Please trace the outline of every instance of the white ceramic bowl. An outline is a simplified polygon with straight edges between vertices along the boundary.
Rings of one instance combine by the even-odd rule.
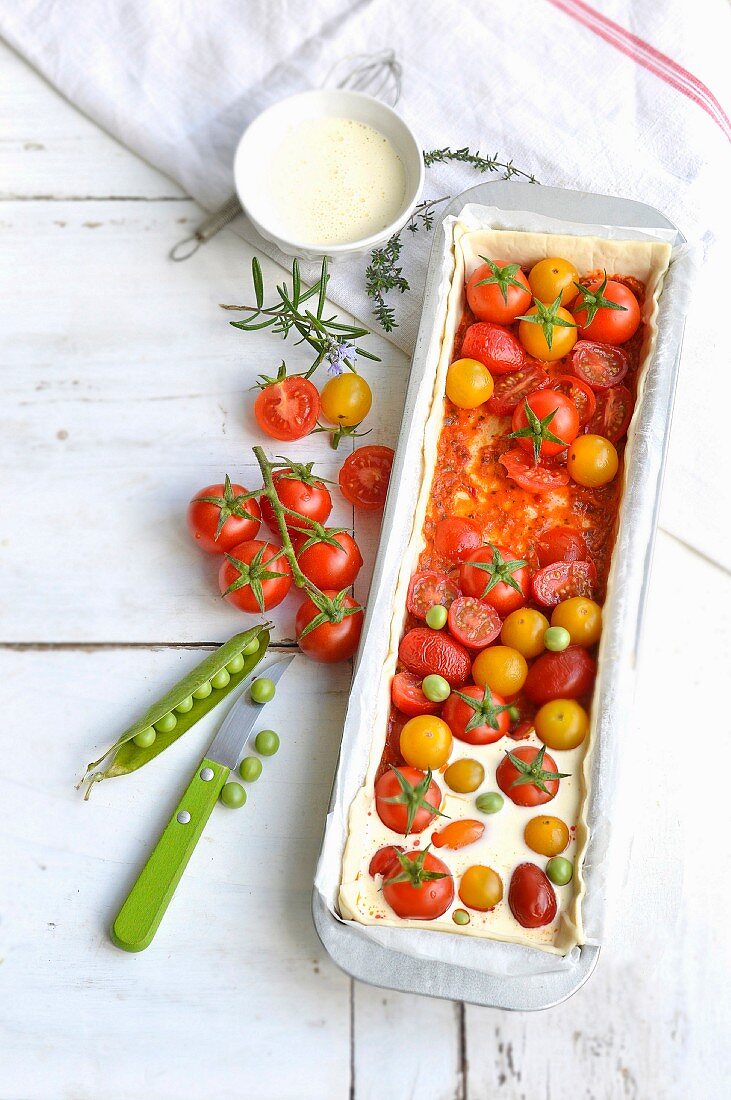
[[[364,254],[384,243],[408,221],[420,197],[424,179],[424,166],[421,148],[412,131],[395,111],[380,101],[360,93],[342,90],[321,90],[301,93],[282,100],[263,111],[248,127],[239,142],[234,161],[235,186],[241,204],[257,231],[286,254],[308,259],[317,259],[325,255],[335,260]],[[290,239],[277,224],[263,196],[266,175],[261,166],[266,165],[293,123],[320,117],[347,117],[366,124],[381,132],[393,145],[403,164],[406,178],[403,203],[395,219],[377,234],[344,243],[321,244]]]

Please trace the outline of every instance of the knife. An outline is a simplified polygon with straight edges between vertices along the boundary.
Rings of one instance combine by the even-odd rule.
[[[117,947],[130,952],[142,951],[150,944],[166,911],[181,877],[230,773],[236,766],[251,732],[259,719],[263,705],[251,701],[248,683],[245,691],[232,706],[190,782],[172,816],[115,919],[110,932],[112,941]],[[276,683],[294,658],[291,654],[270,665],[257,675],[264,674]]]

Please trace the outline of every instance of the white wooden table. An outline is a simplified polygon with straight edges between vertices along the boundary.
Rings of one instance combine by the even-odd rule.
[[[79,115],[6,48],[0,53],[0,184],[2,359],[0,522],[0,633],[5,715],[0,793],[0,1096],[4,1100],[171,1100],[180,1096],[288,1100],[604,1097],[721,1097],[725,1075],[721,1024],[727,995],[728,938],[720,874],[729,794],[716,752],[727,717],[729,622],[719,617],[729,578],[669,535],[659,533],[628,767],[617,807],[637,824],[613,930],[592,980],[571,1001],[548,1013],[524,1016],[395,994],[352,982],[332,965],[317,942],[309,917],[310,889],[347,695],[348,669],[323,669],[299,657],[270,717],[284,742],[242,812],[216,811],[152,948],[136,957],[120,953],[107,941],[106,926],[215,726],[204,721],[172,751],[134,777],[103,784],[85,804],[73,788],[82,767],[169,683],[244,621],[217,597],[214,563],[195,551],[183,527],[184,506],[193,491],[225,473],[254,485],[250,388],[258,371],[275,366],[282,349],[272,337],[235,334],[217,305],[244,292],[251,252],[233,232],[223,232],[191,261],[174,266],[166,251],[200,216],[194,202]],[[380,340],[382,363],[369,370],[376,396],[370,442],[394,443],[408,368],[405,357]],[[337,521],[352,523],[372,562],[378,523],[340,508]],[[321,436],[296,446],[330,475],[338,467]],[[276,645],[291,645],[293,607],[286,603],[276,613]],[[673,597],[690,575],[693,599]]]

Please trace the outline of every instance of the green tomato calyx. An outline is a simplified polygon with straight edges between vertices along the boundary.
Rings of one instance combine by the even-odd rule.
[[[582,299],[579,305],[574,304],[573,313],[586,311],[586,320],[582,328],[589,327],[600,307],[617,311],[626,311],[627,307],[607,299],[604,294],[608,281],[606,270],[603,271],[604,277],[599,287],[593,292],[586,287],[578,283],[574,283]]]
[[[465,728],[466,732],[485,724],[496,731],[499,727],[499,715],[503,712],[511,710],[512,704],[494,704],[490,688],[486,685],[484,689],[483,699],[479,700],[455,689],[454,693],[474,711]]]
[[[404,835],[409,835],[416,814],[419,809],[423,809],[435,816],[445,816],[436,807],[426,800],[426,795],[432,780],[432,773],[429,768],[423,779],[416,785],[411,784],[397,767],[391,766],[401,789],[399,794],[382,800],[386,803],[404,805],[407,810],[407,820]]]
[[[558,316],[558,311],[561,307],[562,294],[559,294],[552,304],[546,305],[534,297],[535,314],[531,314],[519,316],[516,320],[539,325],[542,329],[548,348],[552,349],[553,332],[556,327],[571,328],[578,328],[577,323]]]
[[[265,543],[256,553],[251,562],[247,564],[229,553],[225,553],[225,558],[237,571],[239,575],[226,589],[223,596],[236,591],[248,585],[254,595],[261,612],[265,612],[265,605],[262,581],[280,578],[287,576],[288,572],[276,571],[267,567],[282,555],[282,551],[276,554],[265,563],[263,559],[265,549],[271,544]]]
[[[489,578],[480,598],[484,599],[499,582],[503,582],[522,595],[525,595],[513,573],[528,565],[527,561],[522,559],[507,560],[494,544],[487,543],[494,555],[491,562],[468,561],[464,563],[471,568],[477,569],[489,574]]]
[[[436,872],[425,869],[425,860],[431,846],[429,845],[413,858],[408,858],[415,853],[404,853],[396,852],[396,857],[402,869],[400,873],[385,880],[383,885],[394,885],[403,882],[407,882],[416,889],[420,889],[424,883],[441,879],[449,876],[445,873]]]
[[[521,774],[511,783],[511,789],[518,786],[531,784],[537,787],[543,793],[550,794],[546,786],[546,781],[559,780],[567,777],[572,773],[561,773],[544,770],[542,765],[547,746],[543,745],[531,763],[524,761],[513,753],[507,750],[506,755],[513,765]]]
[[[214,541],[218,540],[222,529],[228,519],[232,516],[250,519],[258,524],[259,517],[246,508],[245,504],[253,498],[260,495],[256,492],[247,492],[240,494],[234,494],[229,474],[225,474],[223,496],[207,495],[194,498],[194,503],[210,503],[219,509],[219,517],[214,537]]]
[[[474,286],[497,285],[506,305],[508,300],[508,286],[513,286],[521,290],[526,291],[526,286],[514,277],[520,269],[520,264],[508,264],[501,268],[495,262],[480,254],[480,258],[485,262],[493,274],[477,282]]]
[[[541,448],[544,441],[549,441],[566,448],[569,444],[551,432],[549,426],[555,417],[558,409],[551,410],[544,418],[539,418],[530,406],[528,397],[524,401],[524,409],[528,422],[525,427],[509,433],[508,438],[529,438],[532,442],[534,462],[535,466],[539,463]]]

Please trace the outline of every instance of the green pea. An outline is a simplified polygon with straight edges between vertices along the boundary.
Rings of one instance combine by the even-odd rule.
[[[433,702],[440,702],[446,700],[452,692],[449,684],[445,678],[437,674],[429,674],[422,682],[422,690],[427,699]]]
[[[247,799],[246,791],[238,782],[228,782],[223,787],[220,794],[220,801],[226,806],[230,808],[238,808],[244,805]]]
[[[239,767],[239,771],[241,778],[248,782],[253,782],[257,780],[261,774],[262,770],[262,762],[257,757],[249,756],[241,760]]]
[[[206,681],[197,688],[193,690],[192,695],[194,699],[202,700],[211,695],[212,689],[210,682]]]
[[[228,685],[231,678],[229,673],[225,667],[224,667],[215,674],[211,679],[211,684],[214,689],[222,689]]]
[[[426,618],[426,622],[429,627],[435,630],[441,630],[445,625],[447,621],[448,615],[447,609],[441,605],[434,605],[427,610]]]
[[[265,677],[261,677],[254,680],[250,689],[250,693],[252,701],[261,704],[268,702],[275,696],[275,683],[269,678]]]
[[[546,873],[551,882],[558,886],[563,886],[568,884],[571,880],[573,876],[573,865],[571,861],[561,856],[557,856],[550,859],[546,866]]]
[[[267,729],[259,732],[255,739],[255,749],[263,756],[272,756],[277,752],[280,746],[280,739],[277,733],[272,730]]]
[[[139,747],[144,748],[149,748],[154,742],[156,738],[155,728],[149,727],[144,729],[133,738],[133,742]]]
[[[492,814],[499,812],[503,808],[504,802],[503,796],[497,792],[487,792],[479,796],[476,800],[476,807],[481,813]]]
[[[562,652],[571,644],[571,637],[569,631],[562,627],[550,627],[545,630],[544,637],[544,643],[547,649],[554,652]]]
[[[246,646],[244,646],[241,652],[243,656],[250,656],[258,652],[260,645],[258,638],[254,637]]]
[[[520,709],[514,705],[509,707],[508,714],[511,721],[515,722],[520,719]]]
[[[466,910],[459,908],[453,911],[452,918],[454,923],[458,925],[466,925],[470,923],[470,915]]]
[[[232,675],[238,674],[244,668],[244,658],[242,654],[237,654],[225,667],[228,672]]]
[[[170,712],[162,717],[159,721],[154,724],[155,730],[159,733],[167,733],[172,731],[177,725],[177,719],[174,713]]]
[[[177,713],[182,714],[188,713],[193,708],[193,699],[192,694],[180,702],[174,709]]]

